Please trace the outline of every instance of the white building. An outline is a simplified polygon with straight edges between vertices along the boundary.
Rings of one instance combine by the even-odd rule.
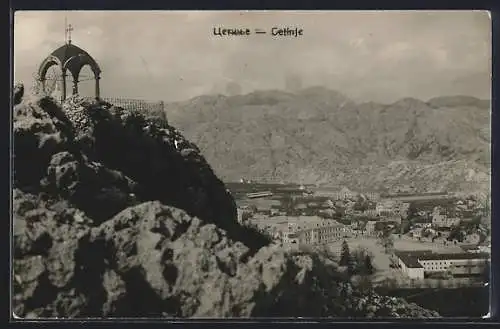
[[[380,194],[375,192],[368,192],[365,194],[367,198],[371,201],[378,201],[380,198]]]
[[[416,258],[409,256],[403,255],[399,255],[398,258],[398,266],[399,264],[401,270],[405,275],[411,279],[424,279],[424,267],[420,264]]]
[[[300,243],[305,244],[323,244],[338,241],[346,237],[351,236],[352,232],[351,227],[344,225],[332,220],[326,220],[320,222],[310,223],[304,227],[304,226],[297,230],[296,233],[299,239]]]
[[[419,263],[423,266],[426,273],[441,272],[445,272],[449,270],[462,269],[471,268],[473,273],[470,274],[477,274],[478,268],[484,266],[490,257],[482,253],[454,253],[452,254],[434,254],[424,255],[418,258]]]
[[[391,199],[386,199],[378,202],[377,203],[376,207],[376,211],[378,215],[382,215],[386,214],[393,215],[399,215],[403,204],[402,202],[397,200]]]
[[[363,213],[364,216],[375,217],[379,214],[377,212],[376,209],[366,209]]]
[[[366,223],[365,230],[365,234],[370,236],[374,234],[375,232],[375,227],[377,222],[375,221],[369,221]]]
[[[435,253],[427,251],[420,251],[406,252],[398,251],[394,253],[398,258],[398,262],[401,268],[402,272],[411,278],[418,279],[423,279],[427,275],[434,273],[449,272],[453,275],[459,276],[476,275],[481,274],[489,260],[489,255],[484,253],[451,253],[447,254],[441,253]]]
[[[246,219],[247,221],[250,216],[251,218],[252,213],[250,209],[248,207],[242,206],[244,207],[238,207],[237,210],[237,219],[238,223],[242,224]]]

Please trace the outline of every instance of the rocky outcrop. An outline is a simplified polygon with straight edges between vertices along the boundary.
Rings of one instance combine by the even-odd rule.
[[[90,227],[91,221],[81,212],[73,208],[62,208],[60,204],[47,204],[33,196],[15,191],[15,287],[14,291],[15,313],[20,316],[44,317],[79,316],[110,317],[129,316],[200,317],[299,316],[390,317],[437,316],[434,312],[424,310],[401,299],[361,294],[342,278],[334,263],[310,254],[290,254],[273,244],[263,248],[249,258],[250,249],[240,242],[229,239],[225,231],[188,215],[184,211],[164,205],[157,201],[144,203],[126,209],[99,226]]]
[[[335,264],[314,254],[292,254],[273,244],[260,234],[240,226],[234,218],[234,201],[194,145],[185,140],[174,128],[145,119],[141,115],[103,103],[67,102],[62,109],[49,97],[19,103],[14,109],[15,174],[14,179],[14,262],[14,313],[20,317],[57,317],[148,316],[179,317],[322,316],[338,317],[391,316],[434,316],[438,315],[401,300],[370,294],[362,294],[345,279]]]
[[[68,99],[62,108],[49,96],[24,102],[14,107],[14,118],[16,187],[30,191],[49,190],[50,194],[67,198],[99,223],[138,201],[158,200],[166,204],[183,209],[192,215],[216,224],[227,231],[234,239],[243,241],[255,250],[269,242],[266,238],[237,224],[234,200],[221,181],[217,178],[196,147],[171,126],[154,122],[133,111],[122,109],[105,102],[88,102],[76,97]]]
[[[14,88],[13,104],[16,105],[20,103],[24,95],[24,85],[19,83],[15,85]]]
[[[107,167],[118,170],[138,183],[136,194],[141,201],[158,200],[166,204],[185,210],[191,215],[216,224],[220,227],[226,229],[232,237],[256,248],[263,246],[268,241],[252,231],[243,228],[236,223],[236,208],[233,198],[200,153],[198,147],[187,140],[174,128],[165,123],[160,124],[156,121],[146,118],[140,113],[117,107],[105,102],[88,103],[77,98],[67,100],[63,107],[65,113],[73,125],[75,132],[75,141],[91,161],[99,161]]]

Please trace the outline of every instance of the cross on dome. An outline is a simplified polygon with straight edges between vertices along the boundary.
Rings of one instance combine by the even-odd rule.
[[[66,28],[66,43],[71,44],[71,33],[73,30],[73,28],[71,24],[69,24]]]
[[[100,85],[99,83],[101,71],[96,61],[84,50],[73,44],[71,38],[71,33],[73,30],[73,26],[67,23],[67,19],[65,19],[65,44],[55,50],[43,60],[38,69],[38,78],[42,85],[42,90],[45,90],[45,83],[47,79],[46,75],[49,68],[53,66],[58,66],[61,72],[59,78],[61,82],[61,94],[61,101],[66,100],[66,76],[69,74],[73,79],[73,94],[78,94],[78,86],[81,69],[88,64],[94,75],[95,83],[95,95],[96,99],[100,99]]]
[[[66,44],[71,44],[71,32],[74,30],[72,25],[71,24],[67,24],[67,20],[65,20],[65,40]]]

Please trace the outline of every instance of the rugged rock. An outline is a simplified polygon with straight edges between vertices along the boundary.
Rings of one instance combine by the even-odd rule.
[[[313,254],[292,254],[273,244],[258,233],[239,226],[234,217],[234,201],[196,148],[167,124],[157,124],[134,113],[103,103],[66,103],[63,111],[50,97],[21,102],[14,109],[15,156],[14,207],[14,313],[21,317],[153,316],[176,317],[320,316],[344,317],[385,316],[415,316],[426,317],[438,315],[399,299],[362,294],[345,279],[332,262]]]
[[[16,105],[20,103],[24,95],[24,86],[22,83],[18,83],[14,86],[14,90],[13,104]]]
[[[79,98],[71,98],[63,106],[65,114],[73,124],[75,132],[75,141],[91,161],[98,161],[107,167],[121,172],[138,183],[136,194],[140,200],[158,200],[169,205],[186,210],[189,214],[214,223],[228,231],[233,237],[257,248],[269,242],[261,236],[236,224],[236,209],[233,198],[200,153],[198,147],[187,140],[174,128],[165,123],[161,124],[146,118],[137,112],[113,106],[105,102],[95,102],[89,103]]]
[[[35,101],[26,101],[15,106],[13,115],[14,119],[13,125],[14,141],[14,184],[21,189],[28,188],[37,190],[40,184],[40,180],[45,176],[48,165],[53,154],[66,150],[70,147],[72,138],[71,125],[61,110],[56,114],[48,114],[52,111],[47,111],[42,106],[50,103],[43,98]]]
[[[81,252],[93,252],[85,245],[90,236],[89,225],[91,221],[84,213],[74,208],[70,208],[63,202],[50,204],[38,197],[14,190],[14,260],[13,264],[14,280],[13,300],[14,304],[14,312],[17,316],[28,317],[63,316],[72,317],[87,311],[86,294],[85,288],[92,288],[83,286],[87,279],[85,271],[80,267]]]
[[[114,317],[123,316],[216,317],[281,316],[342,316],[346,317],[383,316],[437,316],[402,300],[374,295],[364,296],[358,293],[340,275],[334,263],[309,254],[289,254],[278,246],[272,245],[262,248],[250,258],[249,248],[228,238],[226,232],[195,217],[191,217],[181,210],[163,205],[157,201],[144,203],[124,210],[98,227],[90,228],[88,218],[78,210],[66,208],[67,216],[59,215],[55,205],[46,205],[33,196],[17,191],[15,199],[15,281],[15,311],[18,316],[101,316]]]

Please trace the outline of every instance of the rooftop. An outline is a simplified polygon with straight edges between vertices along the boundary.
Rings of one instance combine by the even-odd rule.
[[[47,70],[51,65],[56,64],[63,66],[69,70],[74,76],[78,76],[81,69],[84,65],[90,65],[95,74],[99,74],[101,71],[97,63],[86,51],[75,45],[70,43],[66,43],[58,48],[52,52],[48,58],[40,65],[39,72],[40,76],[44,76]]]
[[[476,245],[461,245],[460,248],[465,251],[472,250],[477,250],[480,248]]]
[[[426,254],[418,256],[418,259],[423,261],[430,260],[456,260],[479,259],[488,259],[491,257],[486,253],[434,253],[432,254]]]
[[[404,256],[402,257],[409,256],[416,257],[428,254],[432,254],[434,252],[431,250],[419,250],[407,251],[397,250],[393,253],[399,257]]]
[[[402,254],[403,255],[399,255],[399,257],[404,264],[409,268],[423,268],[423,266],[418,262],[417,258],[414,257],[410,255]]]
[[[323,219],[317,216],[284,216],[264,217],[254,216],[250,221],[260,227],[275,227],[279,230],[283,231],[288,229],[289,225],[297,230],[301,230],[319,227],[334,226],[344,226],[338,222],[334,220]]]

